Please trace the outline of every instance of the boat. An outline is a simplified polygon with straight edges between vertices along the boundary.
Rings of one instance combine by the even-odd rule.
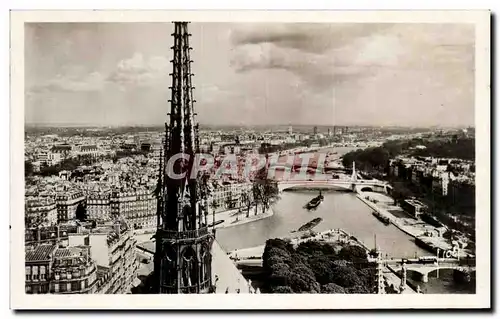
[[[297,230],[291,232],[301,232],[310,230],[319,224],[323,219],[321,218],[316,218],[303,225]]]
[[[391,222],[389,218],[385,216],[378,212],[375,211],[371,213],[378,219],[384,223],[384,224],[389,225]]]
[[[320,190],[320,194],[316,197],[314,198],[310,201],[308,203],[306,206],[307,209],[312,209],[318,207],[321,202],[323,201],[324,197]]]
[[[224,220],[218,220],[218,221],[214,223],[210,223],[207,227],[213,227],[218,225],[224,222]]]

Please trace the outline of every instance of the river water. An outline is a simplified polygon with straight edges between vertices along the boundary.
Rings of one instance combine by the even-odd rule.
[[[401,231],[393,225],[385,225],[373,216],[370,208],[353,194],[339,191],[332,191],[324,192],[324,200],[316,210],[307,211],[303,206],[317,194],[317,192],[304,190],[306,191],[286,191],[281,194],[281,198],[273,207],[274,215],[268,218],[249,223],[227,228],[218,229],[216,236],[218,241],[226,251],[256,246],[264,244],[267,239],[291,236],[291,231],[296,230],[301,226],[315,218],[319,217],[324,220],[313,229],[318,232],[330,229],[341,228],[365,243],[369,247],[375,247],[375,243],[388,258],[399,258],[431,255],[431,253],[417,246],[412,238]],[[429,283],[422,283],[417,280],[412,280],[412,274],[408,275],[410,280],[419,285],[424,293],[474,293],[474,284],[459,284],[454,282],[452,271],[441,270],[438,279],[436,272],[429,274]]]

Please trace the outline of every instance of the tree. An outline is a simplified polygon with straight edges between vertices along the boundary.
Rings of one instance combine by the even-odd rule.
[[[246,216],[248,219],[250,212],[250,210],[253,204],[253,199],[251,190],[247,190],[242,193],[242,201],[244,205],[245,205],[247,210],[246,212]]]
[[[254,182],[253,186],[252,184],[252,197],[254,198],[255,208],[255,215],[259,214],[258,213],[258,207],[261,202],[262,197],[261,194],[261,188],[257,182]]]
[[[399,202],[402,202],[407,199],[413,196],[413,192],[401,182],[398,182],[393,184],[392,196],[394,199],[395,204]]]
[[[363,285],[363,280],[359,277],[358,273],[354,267],[350,266],[337,266],[332,271],[332,282],[346,288],[349,288]]]
[[[288,293],[294,293],[294,292],[291,287],[287,286],[278,286],[274,288],[272,292],[275,293],[279,293],[283,294]]]
[[[347,246],[342,248],[338,254],[337,258],[353,262],[366,262],[367,260],[367,254],[364,248],[361,247],[356,245],[349,245]]]
[[[310,242],[301,243],[296,249],[290,242],[279,239],[269,239],[266,243],[263,255],[263,267],[265,275],[265,281],[267,290],[274,293],[365,293],[372,293],[376,281],[375,270],[366,262],[366,252],[358,246],[345,246],[337,256],[335,247],[330,243]]]
[[[215,214],[215,212],[219,206],[218,202],[216,200],[212,200],[210,203],[210,208],[211,208],[213,213]]]
[[[258,203],[262,205],[262,211],[264,214],[272,202],[279,198],[279,193],[278,186],[276,182],[268,178],[268,172],[267,168],[263,168],[257,172],[252,189],[253,196],[256,206],[256,215],[257,213],[257,205]]]
[[[333,263],[333,259],[325,256],[314,256],[309,259],[309,264],[314,273],[316,281],[323,285],[327,284],[332,282],[334,277],[333,271],[335,267]]]
[[[261,202],[263,206],[263,213],[265,213],[270,206],[270,204],[276,200],[279,197],[279,193],[278,188],[276,182],[271,181],[269,180],[265,180],[264,184],[261,184],[261,189],[262,189],[260,193],[261,197]]]
[[[321,286],[321,293],[336,294],[345,294],[346,292],[346,291],[343,287],[338,285],[334,283],[328,283],[328,284]]]

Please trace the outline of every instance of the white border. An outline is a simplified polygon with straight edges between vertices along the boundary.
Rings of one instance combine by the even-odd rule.
[[[11,13],[11,218],[11,307],[15,309],[223,309],[391,309],[416,308],[490,308],[490,113],[490,13],[486,11],[300,11],[175,11],[16,11]],[[23,177],[24,147],[24,22],[169,22],[174,20],[217,22],[346,22],[441,23],[471,23],[476,25],[476,96],[475,103],[477,180],[476,184],[477,222],[477,294],[471,295],[397,295],[191,295],[187,298],[182,295],[28,295],[24,294],[24,271],[15,271],[24,269],[24,181]]]

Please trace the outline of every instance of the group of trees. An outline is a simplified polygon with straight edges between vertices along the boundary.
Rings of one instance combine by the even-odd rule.
[[[320,138],[322,139],[309,139],[292,143],[285,143],[278,145],[272,145],[269,143],[262,143],[259,149],[259,154],[265,154],[282,151],[291,149],[299,147],[310,147],[314,144],[319,144],[319,146],[326,146],[334,142],[334,139]]]
[[[265,167],[260,170],[257,173],[254,180],[251,191],[251,194],[246,195],[249,199],[253,199],[253,201],[256,207],[256,214],[258,211],[258,207],[261,206],[262,213],[265,213],[272,203],[279,198],[279,191],[278,187],[277,182],[269,179],[268,176],[268,169]]]
[[[263,267],[265,271],[266,290],[272,293],[374,293],[376,285],[374,264],[368,263],[366,251],[359,246],[349,245],[342,247],[336,247],[331,244],[312,241],[302,243],[295,249],[291,243],[281,239],[271,239],[267,241],[263,256]]]
[[[25,176],[28,177],[34,175],[48,176],[57,175],[62,171],[66,170],[71,172],[76,169],[80,166],[89,166],[94,164],[102,160],[111,160],[115,163],[121,158],[129,157],[139,155],[147,155],[148,152],[140,150],[119,150],[113,155],[96,156],[90,155],[80,155],[73,157],[65,158],[64,157],[62,161],[55,165],[42,165],[39,172],[34,173],[33,164],[29,161],[25,161]]]
[[[80,166],[85,165],[91,165],[95,164],[99,159],[91,155],[77,155],[79,156],[64,159],[56,165],[45,165],[40,167],[40,171],[36,174],[43,176],[47,176],[58,175],[60,172],[65,170],[70,172],[76,169]],[[33,170],[33,164],[28,161],[25,164],[25,176],[30,176],[35,174]]]
[[[258,214],[260,208],[261,212],[264,213],[268,210],[271,204],[276,201],[279,197],[279,191],[278,186],[276,182],[267,178],[267,169],[263,167],[256,175],[256,177],[250,189],[245,191],[241,195],[241,201],[246,210],[246,217],[250,216],[251,207],[255,207],[255,214]]]
[[[146,156],[149,152],[149,151],[139,149],[139,150],[122,149],[117,151],[116,151],[114,155],[110,155],[105,158],[111,160],[115,163],[120,159],[122,158],[131,157],[135,156],[142,155]]]
[[[456,139],[451,141],[445,140],[440,140],[430,141],[416,138],[418,139],[389,141],[383,144],[382,146],[353,151],[346,154],[342,157],[342,162],[345,167],[350,167],[354,161],[357,167],[362,170],[368,172],[386,172],[389,160],[399,155],[406,153],[412,156],[448,158],[454,158],[472,160],[475,158],[475,139]],[[420,145],[426,148],[415,148]]]
[[[422,144],[427,147],[424,149],[416,149],[412,151],[412,155],[417,156],[428,156],[446,158],[455,158],[469,160],[475,160],[475,139],[457,139],[449,142],[439,141],[429,141]]]
[[[382,147],[375,147],[373,148],[361,149],[347,153],[343,156],[342,161],[343,166],[347,168],[352,166],[352,163],[355,162],[357,168],[363,171],[371,173],[379,172],[385,172],[389,163],[390,155],[389,151]]]

